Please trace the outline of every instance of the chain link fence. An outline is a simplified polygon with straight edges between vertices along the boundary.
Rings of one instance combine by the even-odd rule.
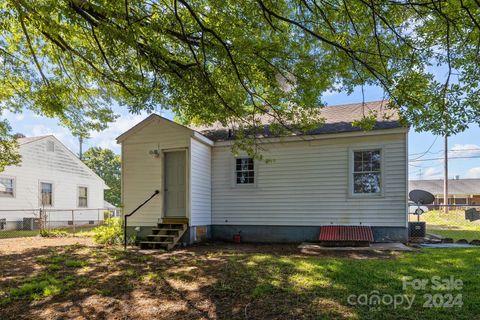
[[[119,209],[102,208],[90,209],[58,209],[41,208],[37,209],[0,210],[0,239],[5,238],[10,238],[36,236],[43,233],[45,234],[52,231],[60,231],[64,233],[75,235],[87,232],[104,223],[107,219],[120,216]]]
[[[480,239],[480,205],[467,205],[463,204],[451,205],[423,205],[419,206],[409,202],[409,222],[425,222],[427,234],[434,237],[443,238],[450,238],[454,241],[465,240],[469,242]]]

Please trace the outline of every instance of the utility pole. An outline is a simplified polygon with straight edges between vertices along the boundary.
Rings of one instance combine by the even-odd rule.
[[[444,191],[444,205],[445,205],[444,209],[444,213],[448,213],[448,163],[448,136],[449,135],[445,134],[444,139]]]
[[[81,133],[79,136],[79,159],[82,160],[82,156],[83,154],[82,150],[83,142],[83,137]]]

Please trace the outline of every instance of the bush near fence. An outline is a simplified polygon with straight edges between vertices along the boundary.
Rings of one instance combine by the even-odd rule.
[[[51,230],[61,230],[62,233],[75,234],[84,233],[89,231],[98,226],[103,224],[105,220],[110,218],[115,215],[118,215],[118,211],[104,208],[97,208],[93,209],[38,209],[0,210],[0,238],[10,238],[36,236],[42,234],[53,234]]]

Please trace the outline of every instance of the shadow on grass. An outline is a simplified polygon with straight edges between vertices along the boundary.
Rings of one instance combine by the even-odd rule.
[[[240,319],[345,318],[384,319],[387,313],[391,319],[416,317],[426,319],[475,318],[480,312],[480,301],[476,291],[480,284],[478,277],[479,249],[458,249],[426,250],[398,255],[386,254],[372,257],[367,255],[354,257],[346,253],[318,257],[301,255],[291,247],[280,251],[268,246],[242,246],[234,248],[214,245],[209,247],[193,247],[166,253],[125,252],[111,248],[97,248],[78,246],[56,247],[2,256],[0,288],[4,293],[0,299],[8,299],[12,288],[18,288],[46,273],[61,281],[68,279],[70,286],[61,287],[57,294],[45,296],[40,292],[38,297],[27,296],[10,300],[0,306],[0,313],[5,319],[34,318],[64,319],[78,317],[99,319],[116,317],[142,319]],[[429,279],[434,275],[446,278],[453,276],[464,280],[464,306],[460,309],[428,309],[422,307],[424,300],[414,301],[413,310],[395,309],[389,305],[373,311],[367,306],[353,306],[348,304],[347,299],[350,294],[368,294],[374,289],[383,294],[413,293],[420,295],[431,291],[404,292],[402,288],[402,277],[407,276],[422,279]]]

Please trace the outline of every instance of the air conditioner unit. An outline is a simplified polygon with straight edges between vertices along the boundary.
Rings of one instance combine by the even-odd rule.
[[[422,238],[426,236],[426,223],[424,222],[410,222],[408,223],[409,229],[409,238]]]

